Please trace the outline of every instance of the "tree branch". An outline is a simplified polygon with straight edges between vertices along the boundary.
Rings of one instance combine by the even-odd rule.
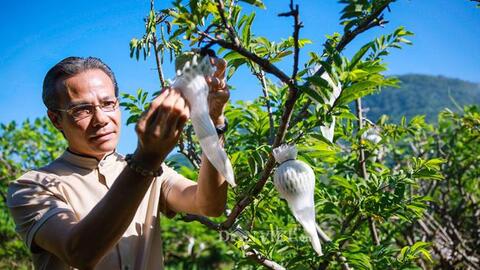
[[[299,61],[299,34],[300,28],[304,27],[303,26],[299,19],[299,8],[298,4],[296,4],[294,9],[293,0],[291,0],[290,3],[290,11],[286,13],[282,13],[277,16],[292,16],[294,19],[294,31],[292,35],[294,40],[294,57],[293,70],[291,78],[295,82],[297,81],[296,76],[297,76]]]
[[[368,175],[365,162],[366,162],[365,153],[364,149],[362,145],[362,139],[360,135],[359,138],[359,146],[360,144],[359,151],[360,156],[359,161],[359,175],[367,181],[368,181]],[[368,217],[369,228],[371,235],[373,243],[377,246],[379,246],[380,242],[375,222],[372,217]],[[358,98],[356,101],[357,114],[358,122],[358,131],[360,131],[363,127],[363,111],[362,107],[361,98]]]
[[[215,39],[215,38],[210,41],[213,43],[215,43],[227,49],[233,50],[252,61],[258,65],[266,72],[272,74],[290,87],[294,87],[294,84],[290,77],[289,77],[282,71],[266,59],[260,57],[254,53],[249,51],[240,45],[236,45],[232,43],[222,39]]]
[[[195,147],[192,142],[193,142],[192,137],[192,127],[191,125],[187,125],[185,129],[185,134],[183,134],[180,137],[178,142],[179,152],[185,156],[196,170],[197,168],[198,170],[201,160],[197,153],[195,151]],[[185,148],[185,144],[184,135],[186,138],[187,144],[187,148]]]

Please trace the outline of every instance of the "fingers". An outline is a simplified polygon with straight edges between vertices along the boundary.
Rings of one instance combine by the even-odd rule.
[[[184,113],[186,117],[183,119],[186,121],[180,122],[177,124],[177,129],[181,131],[182,129],[183,131],[183,127],[187,121],[190,117],[190,107],[186,100],[185,99],[184,112]]]
[[[160,96],[154,99],[149,109],[142,116],[136,127],[136,131],[138,136],[139,148],[142,153],[146,153],[151,156],[159,155],[163,159],[173,148],[177,143],[184,126],[190,115],[190,111],[186,101],[179,92],[174,89],[169,89],[168,92],[164,91]]]
[[[171,94],[169,88],[167,88],[157,97],[152,102],[148,110],[144,111],[141,116],[137,123],[136,128],[137,133],[140,132],[145,132],[146,128],[151,124],[152,117],[157,111],[158,106]]]
[[[227,64],[226,60],[225,60],[221,58],[211,58],[211,62],[216,68],[216,72],[215,70],[214,76],[218,78],[224,79]]]
[[[213,76],[206,77],[206,80],[210,87],[210,92],[215,92],[221,90],[226,90],[227,87],[225,78],[225,74],[227,63],[224,59],[220,58],[212,57],[210,59],[212,65],[216,66],[216,70],[213,75]]]
[[[168,115],[165,119],[165,124],[168,128],[168,134],[165,134],[169,137],[176,137],[181,131],[182,130],[178,130],[178,127],[183,125],[188,119],[188,117],[187,113],[185,109],[186,105],[185,99],[180,96],[176,101],[176,102],[172,108]]]
[[[211,92],[212,91],[225,90],[227,86],[225,80],[226,79],[220,79],[217,77],[207,77],[206,80],[210,87]]]
[[[151,119],[147,128],[147,132],[152,133],[153,136],[160,139],[164,139],[176,137],[179,135],[182,130],[177,127],[182,127],[188,119],[190,114],[190,111],[187,103],[180,93],[172,88],[167,96],[157,108],[155,114],[151,115]]]
[[[172,89],[170,94],[166,97],[156,110],[155,116],[150,125],[151,129],[155,137],[165,138],[167,133],[168,134],[171,132],[172,126],[166,124],[166,120],[175,106],[176,102],[180,98],[180,94],[176,91]]]

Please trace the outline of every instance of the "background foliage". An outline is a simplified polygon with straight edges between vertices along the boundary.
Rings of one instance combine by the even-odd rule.
[[[227,138],[226,149],[234,166],[238,187],[229,191],[227,211],[224,216],[215,219],[179,214],[172,221],[163,217],[162,222],[167,268],[176,269],[256,269],[260,266],[275,269],[439,269],[475,269],[479,263],[479,245],[480,211],[478,207],[479,189],[479,162],[476,158],[480,137],[479,106],[467,106],[457,112],[446,110],[439,114],[437,123],[427,123],[422,115],[393,121],[384,116],[370,120],[363,117],[362,98],[386,88],[398,86],[398,79],[382,75],[388,67],[383,60],[390,50],[411,43],[407,38],[413,34],[402,27],[378,37],[363,46],[349,59],[341,52],[357,35],[386,23],[385,12],[393,1],[342,0],[344,8],[339,18],[345,32],[328,34],[324,44],[314,44],[301,36],[301,8],[292,2],[280,16],[293,21],[292,37],[274,41],[254,34],[255,12],[264,12],[261,0],[227,1],[173,1],[171,9],[156,11],[152,2],[151,11],[145,19],[145,35],[130,42],[131,58],[155,57],[161,86],[169,85],[162,72],[162,65],[183,51],[198,47],[214,49],[218,55],[229,61],[228,78],[241,68],[246,68],[257,78],[264,95],[252,101],[239,101],[228,105],[226,115],[230,122]],[[320,257],[315,254],[301,228],[294,220],[285,201],[281,200],[269,178],[275,166],[271,153],[273,148],[285,142],[298,144],[299,158],[311,165],[317,175],[315,194],[317,221],[330,239],[324,243],[324,256]],[[6,184],[27,169],[41,166],[56,157],[65,147],[65,143],[46,118],[19,124],[11,123],[0,126],[1,141],[1,192],[5,199]],[[29,268],[28,253],[14,233],[14,226],[2,200],[0,228],[0,267],[5,268]],[[199,151],[191,126],[187,126],[178,146],[178,153],[169,157],[169,164],[188,177],[195,179],[199,161]],[[122,105],[130,114],[128,123],[135,123],[138,116],[156,94],[139,89],[136,95],[124,94]],[[333,142],[326,140],[320,132],[320,126],[330,123],[335,116],[337,124]],[[343,88],[340,95],[327,102],[332,96],[331,86],[320,76],[325,72]],[[370,141],[363,134],[375,129],[381,139],[378,143]],[[281,70],[275,65],[282,61],[291,64],[292,70]],[[300,64],[299,51],[308,49],[308,60]],[[246,4],[258,7],[253,13],[244,14],[242,9]]]

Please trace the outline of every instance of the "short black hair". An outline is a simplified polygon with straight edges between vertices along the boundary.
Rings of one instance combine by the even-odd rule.
[[[111,80],[114,86],[116,97],[119,93],[117,82],[114,74],[110,67],[104,63],[101,59],[93,57],[73,57],[68,57],[62,60],[50,69],[47,73],[44,79],[43,84],[42,98],[45,105],[49,110],[57,109],[58,95],[57,82],[68,78],[88,70],[98,69],[103,71]]]

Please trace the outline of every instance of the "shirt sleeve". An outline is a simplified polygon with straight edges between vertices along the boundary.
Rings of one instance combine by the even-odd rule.
[[[159,206],[162,213],[169,218],[172,218],[177,214],[167,206],[167,199],[172,188],[175,182],[181,179],[188,179],[182,175],[178,173],[170,167],[162,163],[162,168],[163,172],[161,177],[161,189]]]
[[[34,253],[38,248],[33,244],[34,236],[39,229],[49,218],[58,213],[69,211],[73,212],[72,210],[62,198],[53,192],[46,186],[34,181],[21,178],[9,184],[7,199],[7,205],[13,217],[16,227],[16,232],[20,234],[29,249]]]

